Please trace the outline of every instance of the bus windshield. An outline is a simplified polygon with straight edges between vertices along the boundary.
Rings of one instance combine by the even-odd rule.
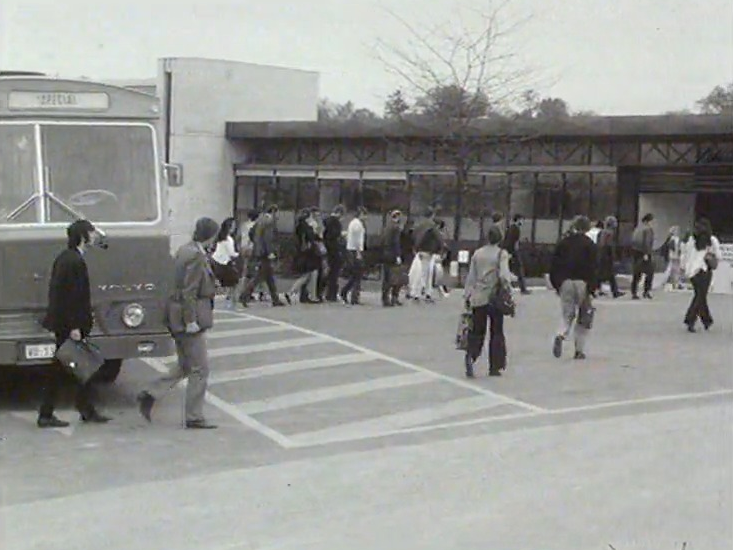
[[[55,124],[41,126],[43,161],[45,168],[46,189],[50,199],[48,203],[47,223],[65,223],[77,213],[97,222],[149,222],[157,219],[158,213],[153,131],[150,127],[137,125],[77,125]]]
[[[37,147],[34,123],[15,124],[0,124],[0,225],[66,223],[78,217],[85,217],[95,222],[110,223],[153,222],[158,219],[159,205],[156,175],[155,136],[151,126],[136,124],[106,124],[40,123],[41,144]],[[38,165],[43,166],[43,174],[39,177]]]

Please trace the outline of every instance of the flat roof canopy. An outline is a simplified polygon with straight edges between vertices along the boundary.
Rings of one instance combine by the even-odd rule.
[[[475,119],[464,131],[477,137],[484,136],[488,138],[540,138],[629,136],[680,137],[690,136],[733,137],[733,117],[726,115],[666,115],[660,116],[571,117],[551,120],[529,120],[502,118]],[[379,138],[406,139],[411,138],[426,139],[446,136],[446,127],[439,128],[433,123],[417,117],[396,121],[377,121],[373,122],[351,121],[339,122],[295,121],[273,122],[226,122],[226,138],[237,140],[300,139],[360,139]],[[455,121],[456,128],[465,128],[460,122]]]

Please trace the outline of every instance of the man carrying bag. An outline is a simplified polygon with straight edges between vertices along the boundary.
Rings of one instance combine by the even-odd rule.
[[[70,424],[56,417],[54,413],[59,389],[69,368],[73,371],[77,386],[76,405],[83,422],[106,423],[111,419],[100,414],[93,405],[91,378],[102,364],[96,359],[91,359],[87,352],[90,348],[84,342],[93,327],[89,274],[84,256],[89,246],[98,236],[93,224],[86,220],[76,220],[67,229],[67,249],[60,253],[54,262],[49,284],[48,309],[42,326],[55,334],[57,352],[56,359],[43,386],[43,394],[37,424],[39,428],[55,428],[66,427]],[[84,374],[79,374],[73,369],[83,364]]]

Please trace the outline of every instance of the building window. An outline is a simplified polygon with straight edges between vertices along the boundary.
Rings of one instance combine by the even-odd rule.
[[[313,207],[319,205],[319,191],[318,182],[313,178],[298,178],[297,181],[298,189],[296,210]]]
[[[508,211],[499,210],[504,214],[507,220],[511,220],[514,215],[520,214],[528,220],[522,225],[520,239],[524,242],[533,242],[534,226],[534,220],[533,216],[534,210],[536,177],[535,173],[526,172],[522,173],[507,174],[507,183],[508,187],[507,191],[508,197],[504,200],[508,201]]]
[[[341,180],[319,180],[319,207],[322,212],[326,213],[330,213],[336,206],[340,204],[341,196]]]
[[[565,173],[565,191],[563,194],[563,220],[571,220],[576,216],[582,215],[589,216],[591,211],[590,204],[591,182],[589,173]]]
[[[594,173],[592,176],[592,189],[591,218],[597,220],[603,220],[608,216],[617,216],[617,188],[616,177],[614,173]]]
[[[391,180],[386,182],[385,191],[385,207],[387,211],[391,211],[397,209],[401,211],[404,215],[408,214],[410,207],[410,191],[406,181]]]
[[[434,189],[436,176],[417,174],[410,174],[411,191],[410,202],[410,213],[411,217],[416,218],[422,216],[428,207],[434,205],[435,196]]]
[[[560,233],[560,221],[563,198],[563,175],[559,173],[538,173],[537,178],[537,187],[535,195],[535,243],[543,244],[556,243]]]
[[[357,208],[363,205],[361,191],[361,182],[357,180],[343,180],[341,186],[341,202],[349,212],[354,212]]]

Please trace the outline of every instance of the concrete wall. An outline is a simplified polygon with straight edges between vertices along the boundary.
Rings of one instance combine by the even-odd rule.
[[[233,214],[234,177],[232,167],[234,163],[246,161],[247,151],[240,145],[230,143],[225,137],[225,124],[229,121],[308,121],[317,119],[318,87],[319,75],[314,72],[226,61],[182,58],[160,60],[158,75],[158,92],[164,112],[166,103],[166,71],[172,74],[171,98],[170,147],[169,162],[183,164],[184,187],[169,189],[170,226],[174,250],[190,236],[195,218],[206,215],[219,221]],[[165,119],[161,125],[161,132],[165,132]]]
[[[670,227],[674,225],[679,226],[682,234],[693,224],[695,215],[695,193],[677,193],[649,194],[641,193],[639,197],[639,219],[647,213],[652,213],[655,217],[655,246],[659,247],[664,241]]]

